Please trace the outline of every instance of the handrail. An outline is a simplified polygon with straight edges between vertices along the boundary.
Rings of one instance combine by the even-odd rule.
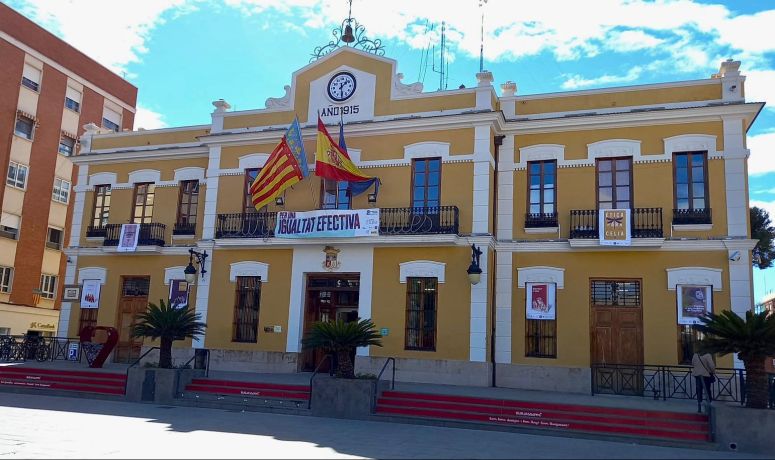
[[[124,392],[125,395],[126,393],[129,377],[129,370],[136,365],[147,355],[152,351],[155,349],[159,349],[161,348],[155,346],[150,348],[144,353],[135,361],[127,367],[126,374]]]
[[[378,375],[376,379],[376,386],[375,390],[373,394],[372,405],[371,409],[373,414],[376,410],[377,394],[379,391],[379,383],[383,374],[386,369],[388,364],[392,362],[392,369],[391,390],[395,389],[395,357],[388,357],[383,365],[381,370]]]
[[[327,354],[321,361],[314,370],[310,378],[309,388],[308,409],[311,409],[312,399],[312,385],[314,377],[318,374],[320,368],[327,360],[332,358],[332,354]],[[330,372],[332,375],[333,371],[333,360],[330,366],[332,366]]]

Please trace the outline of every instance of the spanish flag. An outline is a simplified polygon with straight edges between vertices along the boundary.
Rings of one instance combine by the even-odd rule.
[[[251,185],[250,192],[252,196],[252,202],[256,209],[259,210],[272,201],[286,189],[302,180],[304,176],[297,160],[288,144],[286,136],[284,136],[280,142],[270,155],[266,163],[259,173],[254,181]]]
[[[316,159],[315,175],[331,180],[341,181],[356,182],[370,181],[374,179],[360,171],[354,164],[345,150],[335,143],[327,131],[320,117],[318,117],[318,125]]]

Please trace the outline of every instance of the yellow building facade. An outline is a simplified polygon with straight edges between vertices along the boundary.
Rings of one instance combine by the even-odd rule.
[[[265,109],[232,112],[226,100],[215,101],[211,125],[106,134],[88,131],[82,137],[72,234],[65,282],[100,284],[97,308],[85,308],[77,302],[63,303],[58,335],[74,336],[88,323],[119,328],[118,361],[136,359],[144,343],[127,335],[135,314],[174,291],[187,293],[188,302],[207,322],[207,333],[197,341],[176,342],[175,356],[186,361],[194,348],[209,348],[212,368],[256,372],[311,371],[321,360],[320,354],[302,348],[301,339],[315,320],[371,318],[382,334],[383,346],[358,349],[357,371],[377,373],[387,357],[396,357],[399,380],[508,387],[587,392],[594,364],[677,365],[690,357],[695,336],[688,324],[700,309],[745,311],[753,307],[746,163],[746,133],[763,104],[745,102],[739,62],[724,61],[718,74],[702,80],[529,96],[516,95],[516,83],[505,82],[498,97],[491,72],[479,72],[476,87],[423,93],[421,84],[404,84],[393,60],[343,47],[295,72],[284,96],[267,100]],[[310,165],[314,165],[316,121],[319,112],[335,140],[341,113],[349,155],[363,172],[381,179],[379,190],[352,197],[345,186],[310,175],[261,212],[253,210],[245,190],[297,115]],[[277,237],[278,213],[317,211],[318,216],[338,215],[349,210],[379,210],[378,233],[369,236]],[[140,223],[138,245],[130,252],[119,252],[122,223]],[[207,254],[191,287],[182,285],[191,247]],[[472,284],[466,269],[473,263],[472,245],[481,250],[479,283]]]

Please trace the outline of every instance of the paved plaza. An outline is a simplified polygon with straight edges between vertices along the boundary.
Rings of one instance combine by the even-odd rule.
[[[737,458],[766,458],[727,452],[681,449],[569,438],[399,424],[168,406],[21,394],[0,393],[0,458],[350,458]]]

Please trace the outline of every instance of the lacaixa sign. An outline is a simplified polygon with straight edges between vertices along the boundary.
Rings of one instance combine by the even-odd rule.
[[[614,245],[629,246],[631,243],[631,213],[630,209],[601,209],[599,212],[599,243],[602,245]]]

